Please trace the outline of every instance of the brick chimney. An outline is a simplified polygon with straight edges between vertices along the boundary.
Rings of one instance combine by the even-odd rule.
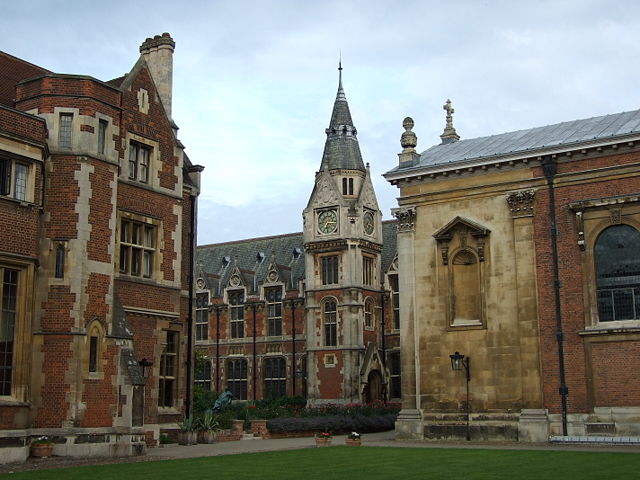
[[[169,118],[171,118],[172,112],[172,88],[173,66],[173,55],[175,43],[168,32],[151,38],[147,38],[140,47],[140,52],[147,62],[150,72],[158,90],[160,97]]]

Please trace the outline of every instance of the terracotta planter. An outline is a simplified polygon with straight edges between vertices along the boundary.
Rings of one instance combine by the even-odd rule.
[[[47,457],[51,456],[53,451],[54,445],[53,443],[41,443],[39,444],[32,444],[30,448],[30,453],[32,457],[40,458]]]
[[[315,437],[315,442],[317,447],[321,447],[330,446],[332,442],[332,438],[329,438]]]
[[[345,445],[350,446],[361,446],[361,439],[353,439],[347,438],[345,441]]]

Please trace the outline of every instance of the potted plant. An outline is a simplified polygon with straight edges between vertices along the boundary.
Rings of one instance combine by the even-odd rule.
[[[345,444],[351,446],[360,446],[361,444],[361,438],[360,434],[354,431],[353,430],[347,437],[345,441]]]
[[[181,445],[193,445],[197,443],[197,438],[196,423],[193,417],[189,416],[184,418],[183,422],[178,423],[178,427],[181,429],[178,435],[178,443]]]
[[[199,421],[198,429],[199,431],[199,439],[200,443],[210,444],[215,442],[216,431],[219,427],[219,423],[216,417],[211,410],[207,410]]]
[[[42,458],[51,456],[53,451],[54,445],[53,439],[45,435],[38,438],[32,441],[30,445],[30,453],[32,457]]]
[[[328,446],[331,444],[332,438],[331,434],[328,432],[320,432],[322,433],[318,433],[315,437],[315,440],[316,446],[320,447],[323,446]]]

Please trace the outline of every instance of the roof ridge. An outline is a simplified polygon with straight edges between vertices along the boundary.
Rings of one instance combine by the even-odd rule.
[[[304,233],[302,232],[293,232],[295,233],[290,233],[260,237],[256,237],[231,241],[215,243],[201,245],[197,245],[197,248],[212,247],[216,247],[226,245],[236,244],[243,243],[254,242],[258,240],[267,240],[279,238],[289,237],[301,235]]]

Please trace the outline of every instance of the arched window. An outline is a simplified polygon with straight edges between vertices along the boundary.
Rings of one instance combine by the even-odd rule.
[[[621,320],[629,320],[640,319],[640,232],[631,226],[622,224],[606,228],[598,237],[595,244],[594,252],[599,319],[601,322]]]
[[[88,364],[88,373],[93,374],[98,373],[101,369],[100,360],[102,347],[103,332],[101,326],[97,320],[93,320],[88,329],[88,352],[86,352]]]
[[[452,317],[455,322],[477,320],[481,319],[480,288],[480,281],[477,258],[473,253],[467,250],[462,250],[455,255],[452,262],[452,289],[453,293],[452,304]]]
[[[265,385],[264,390],[264,398],[277,398],[286,396],[286,363],[284,358],[277,357],[275,358],[266,358],[264,364],[264,381]]]
[[[347,195],[348,194],[347,183],[347,178],[342,178],[342,191],[343,195]]]
[[[323,303],[323,318],[325,338],[325,346],[337,346],[337,319],[336,302],[330,300]]]
[[[373,316],[374,314],[374,310],[373,299],[369,298],[365,300],[364,311],[364,324],[365,328],[370,329],[374,328],[374,320]]]
[[[232,394],[234,399],[241,400],[247,400],[247,363],[246,359],[231,359],[227,361],[227,388]]]
[[[349,178],[348,181],[349,182],[348,184],[349,188],[348,189],[349,195],[353,195],[354,193],[354,185],[353,178]]]

